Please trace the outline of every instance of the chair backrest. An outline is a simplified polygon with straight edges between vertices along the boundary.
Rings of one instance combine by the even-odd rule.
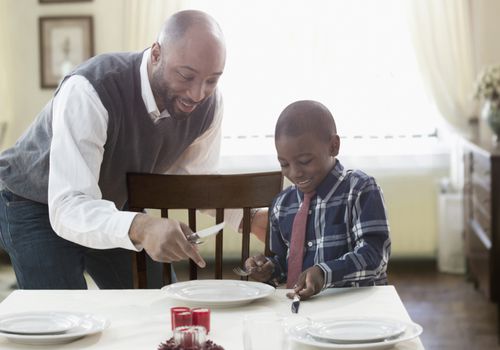
[[[283,178],[280,171],[258,173],[210,175],[170,175],[135,173],[127,173],[128,204],[131,211],[142,211],[146,209],[161,209],[161,216],[168,218],[168,209],[188,209],[188,223],[191,230],[196,231],[196,209],[215,209],[217,223],[224,221],[224,209],[243,209],[241,260],[242,264],[249,256],[250,246],[251,209],[271,206],[274,197],[282,190]],[[134,278],[134,287],[139,288],[145,288],[147,283],[146,270],[146,255],[143,251],[136,254],[133,262]],[[223,231],[216,236],[215,251],[215,279],[222,279],[223,243]],[[163,284],[170,284],[172,280],[170,264],[164,264],[164,269]],[[190,260],[190,279],[197,279],[197,265]],[[266,233],[265,252],[266,256],[270,253],[268,244],[269,240],[269,226]]]

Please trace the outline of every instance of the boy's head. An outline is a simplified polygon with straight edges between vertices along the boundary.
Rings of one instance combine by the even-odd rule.
[[[323,180],[335,164],[335,158],[339,152],[340,142],[333,117],[329,110],[321,103],[309,100],[295,102],[286,107],[280,115],[275,128],[275,146],[283,174],[299,188],[304,193],[313,191]]]

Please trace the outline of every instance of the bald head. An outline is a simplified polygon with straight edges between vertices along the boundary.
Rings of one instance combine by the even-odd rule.
[[[223,43],[224,39],[222,31],[218,24],[211,16],[204,12],[196,10],[184,10],[186,11],[181,11],[174,14],[164,23],[158,38],[158,42],[165,47],[175,44],[181,39],[183,39],[186,33],[193,30],[212,37],[217,40]]]
[[[148,75],[155,101],[160,112],[167,110],[174,119],[184,119],[188,117],[208,98],[216,91],[218,81],[223,72],[225,64],[226,52],[222,31],[214,19],[204,12],[191,10],[174,13],[164,24],[158,39],[151,47],[148,63]]]
[[[322,104],[318,102],[310,100],[304,100],[295,102],[289,105],[283,110],[278,119],[275,130],[275,140],[282,136],[289,136],[296,137],[308,132],[312,133],[317,138],[325,141],[329,141],[332,135],[336,134],[337,131],[334,119],[329,110]]]

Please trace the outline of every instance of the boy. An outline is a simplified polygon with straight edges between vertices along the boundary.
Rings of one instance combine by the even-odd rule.
[[[296,293],[304,300],[320,292],[323,288],[336,287],[365,286],[387,284],[386,269],[390,253],[389,229],[381,190],[373,178],[358,170],[346,170],[336,158],[340,145],[333,116],[325,106],[316,101],[299,101],[291,104],[283,110],[277,122],[275,132],[275,144],[282,172],[293,184],[276,196],[270,211],[270,247],[275,255],[267,259],[261,254],[247,259],[245,266],[253,271],[252,278],[263,282],[273,280],[279,283],[287,282],[287,287],[295,290],[287,295],[292,298]]]

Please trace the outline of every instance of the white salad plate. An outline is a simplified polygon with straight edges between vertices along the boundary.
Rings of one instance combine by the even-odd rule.
[[[287,333],[293,341],[303,344],[320,348],[342,350],[376,350],[389,349],[401,342],[413,339],[422,333],[422,327],[416,323],[399,321],[388,319],[373,318],[357,319],[346,319],[326,318],[324,319],[303,322],[292,326],[287,329]],[[343,331],[336,334],[330,326],[335,324],[339,325]],[[388,336],[384,337],[375,335],[374,328]],[[405,328],[403,331],[399,332],[398,324]],[[378,322],[385,326],[379,327],[373,324]],[[363,333],[366,331],[370,335]]]
[[[91,314],[74,312],[64,312],[48,311],[46,312],[26,312],[14,314],[0,315],[0,324],[4,323],[4,326],[0,332],[0,336],[7,338],[10,342],[33,345],[47,345],[67,343],[78,339],[85,336],[101,332],[109,326],[110,322],[105,318]],[[41,322],[47,322],[51,325],[46,329],[53,331],[43,333],[44,327]]]
[[[65,332],[79,324],[79,318],[65,313],[49,311],[50,312],[26,312],[9,314],[0,316],[0,332],[7,333],[33,335],[56,334]]]
[[[258,299],[264,298],[274,293],[275,288],[269,285],[262,283],[249,281],[227,280],[191,280],[193,281],[180,282],[165,286],[162,289],[168,297],[195,306],[230,307],[246,304]]]
[[[366,343],[377,342],[396,337],[402,334],[407,327],[405,323],[396,320],[386,319],[349,319],[343,320],[332,319],[314,323],[307,330],[308,334],[317,340],[330,342],[347,344],[352,343]]]

